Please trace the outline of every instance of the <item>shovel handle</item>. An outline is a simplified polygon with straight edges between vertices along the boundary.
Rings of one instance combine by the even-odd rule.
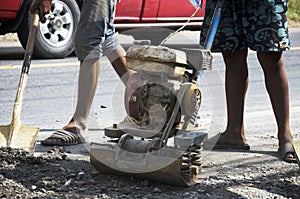
[[[23,64],[19,81],[18,88],[14,104],[12,119],[12,124],[15,125],[19,125],[20,121],[21,110],[22,106],[24,93],[27,83],[28,76],[30,65],[35,43],[35,39],[39,24],[39,18],[38,11],[33,13],[32,20],[30,27],[28,38],[26,46]]]
[[[206,50],[210,50],[212,46],[219,24],[222,10],[225,0],[218,0],[218,1],[214,10],[213,17],[212,17],[210,26],[208,30],[208,34],[204,42],[203,48]]]
[[[32,56],[34,48],[35,42],[36,33],[38,29],[39,23],[39,17],[38,12],[34,12],[36,13],[33,13],[32,22],[30,28],[28,37],[25,51],[24,60],[22,68],[22,72],[24,72],[28,74]]]

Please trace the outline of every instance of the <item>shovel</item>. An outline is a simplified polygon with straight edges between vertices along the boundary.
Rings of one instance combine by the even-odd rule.
[[[39,131],[39,127],[23,126],[21,123],[20,119],[24,93],[26,86],[28,78],[29,69],[33,52],[35,39],[39,23],[39,15],[35,13],[33,16],[25,52],[23,64],[18,86],[18,88],[14,104],[11,123],[8,125],[0,126],[0,147],[8,147],[22,149],[32,152],[34,151],[37,135]]]
[[[300,141],[296,141],[298,142],[293,142],[292,144],[294,149],[297,162],[299,166],[300,169]]]

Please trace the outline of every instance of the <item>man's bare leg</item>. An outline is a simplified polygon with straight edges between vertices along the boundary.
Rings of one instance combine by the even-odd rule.
[[[71,127],[77,127],[81,130],[85,130],[87,121],[95,94],[98,82],[100,70],[100,60],[98,59],[94,59],[90,60],[86,60],[82,62],[81,61],[80,68],[78,86],[78,95],[76,108],[73,116],[71,120],[68,125],[67,125],[62,129],[67,129]]]
[[[284,150],[285,145],[292,142],[292,137],[290,128],[289,97],[288,82],[284,65],[283,57],[282,56],[282,52],[258,52],[257,55],[264,72],[265,80],[266,87],[272,104],[273,109],[277,123],[278,130],[279,148]],[[285,155],[288,157],[293,157],[293,154],[289,153]]]
[[[88,60],[81,63],[79,77],[78,93],[78,97],[76,109],[74,115],[68,125],[67,125],[62,129],[69,129],[72,127],[76,127],[83,131],[86,127],[86,125],[95,93],[97,87],[100,70],[100,60]],[[113,65],[114,69],[125,85],[127,81],[130,74],[131,74],[131,71],[126,65],[125,51],[120,45],[110,53],[107,56],[112,65]]]
[[[240,51],[232,53],[228,53],[224,52],[223,57],[226,67],[225,81],[225,85],[227,105],[227,128],[223,134],[226,138],[230,144],[242,145],[246,144],[246,139],[244,131],[244,121],[243,123],[245,97],[248,85],[248,78],[247,55],[247,50],[242,50],[244,51]]]
[[[100,60],[88,60],[81,63],[79,76],[78,95],[78,99],[76,109],[73,117],[69,124],[63,128],[69,128],[74,126],[78,127],[82,130],[86,129],[86,125],[94,97],[98,82],[100,70]],[[127,67],[126,63],[125,52],[123,48],[120,45],[107,55],[109,60],[113,66],[116,72],[123,82],[124,84],[127,82],[129,75],[133,72]]]
[[[72,144],[76,144],[76,143],[73,137],[81,137],[80,133],[85,130],[88,117],[94,97],[97,86],[99,76],[100,68],[100,59],[94,59],[90,60],[85,60],[80,63],[80,68],[78,84],[78,92],[77,103],[75,111],[73,116],[70,122],[65,126],[63,128],[66,132],[59,130],[55,132],[49,137],[42,141],[41,140],[41,144],[48,145],[59,145]],[[79,140],[76,142],[80,142]]]
[[[86,60],[80,63],[80,68],[78,86],[78,96],[76,108],[73,116],[69,123],[62,128],[72,133],[77,134],[84,130],[85,130],[88,118],[97,87],[100,70],[100,59],[94,59],[92,60]],[[129,77],[133,72],[128,67],[127,69],[126,63],[125,52],[121,46],[119,46],[108,55],[107,56],[119,76],[125,85]],[[45,139],[48,140],[60,142],[60,138],[50,138],[52,137]]]
[[[127,67],[126,62],[126,53],[124,49],[119,45],[117,48],[110,53],[106,55],[109,60],[114,68],[114,69],[118,75],[121,79],[125,85],[129,78],[131,74],[132,76],[133,71]]]

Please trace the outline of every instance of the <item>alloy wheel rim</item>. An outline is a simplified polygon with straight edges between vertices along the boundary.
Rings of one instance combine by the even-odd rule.
[[[39,30],[43,38],[46,42],[48,44],[51,46],[55,47],[59,47],[63,46],[70,41],[74,27],[74,21],[73,19],[71,10],[69,8],[64,2],[60,1],[53,1],[50,13],[45,16],[44,20],[40,22],[40,26]]]

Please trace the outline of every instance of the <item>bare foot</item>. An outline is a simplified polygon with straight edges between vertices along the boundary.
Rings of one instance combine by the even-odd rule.
[[[225,131],[220,135],[223,135],[226,139],[228,143],[238,145],[243,145],[247,144],[246,138],[244,132],[240,132],[225,130],[227,131]]]

